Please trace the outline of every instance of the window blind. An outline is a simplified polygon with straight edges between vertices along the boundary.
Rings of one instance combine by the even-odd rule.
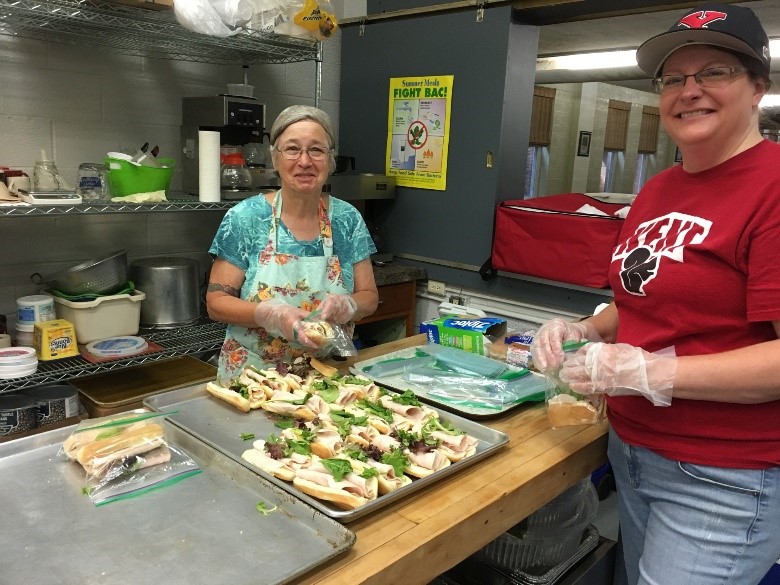
[[[551,133],[553,112],[556,89],[542,86],[535,86],[533,96],[529,142],[529,146],[549,146],[551,138]]]
[[[657,150],[659,132],[660,118],[659,108],[650,106],[643,106],[639,140],[638,152],[645,154],[654,154]]]
[[[604,146],[605,150],[611,150],[624,151],[626,147],[629,117],[631,106],[631,102],[624,102],[617,100],[609,100]]]

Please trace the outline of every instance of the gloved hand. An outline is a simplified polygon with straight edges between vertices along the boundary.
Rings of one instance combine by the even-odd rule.
[[[588,321],[584,321],[572,323],[559,318],[555,318],[543,324],[535,336],[530,348],[534,365],[539,371],[544,372],[557,369],[563,362],[565,356],[562,347],[564,341],[582,341],[586,340],[601,341],[601,337],[595,329]]]
[[[321,319],[330,323],[337,324],[343,324],[349,322],[353,317],[357,310],[357,303],[350,295],[344,294],[328,294],[319,307]]]
[[[676,356],[666,356],[650,353],[640,348],[625,344],[590,343],[579,350],[577,354],[564,362],[559,377],[575,392],[582,394],[597,394],[601,393],[613,396],[626,395],[643,395],[657,406],[670,406],[677,364]]]
[[[294,341],[303,346],[314,348],[319,347],[305,335],[302,322],[303,318],[308,314],[305,310],[286,303],[282,299],[273,298],[257,304],[254,310],[254,320],[257,325],[264,328],[269,334],[282,337],[290,341]]]

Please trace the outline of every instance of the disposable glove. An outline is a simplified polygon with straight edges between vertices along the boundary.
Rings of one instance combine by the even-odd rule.
[[[565,355],[562,348],[564,341],[601,341],[601,337],[592,325],[586,321],[572,323],[559,318],[555,318],[543,324],[533,339],[530,349],[534,365],[541,373],[557,369],[564,361]]]
[[[647,352],[640,348],[625,344],[590,343],[579,350],[577,354],[564,362],[559,375],[561,380],[568,384],[573,391],[582,394],[606,394],[611,396],[632,395],[642,395],[657,406],[667,406],[671,404],[674,381],[678,359],[674,356],[665,356]]]
[[[330,323],[337,324],[343,324],[349,322],[355,314],[357,310],[357,304],[351,296],[346,294],[328,294],[322,303],[319,307],[321,319]]]
[[[302,309],[286,303],[280,299],[273,298],[257,304],[254,310],[254,319],[256,324],[266,330],[270,335],[279,336],[307,347],[316,348],[316,344],[308,338],[304,332],[302,320],[308,313]]]

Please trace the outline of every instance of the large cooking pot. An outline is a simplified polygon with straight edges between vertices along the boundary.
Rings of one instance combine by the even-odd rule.
[[[145,300],[141,303],[140,316],[140,324],[147,326],[173,326],[184,325],[198,319],[201,314],[201,302],[199,268],[197,260],[178,257],[149,257],[132,261],[129,270],[130,278],[138,289],[146,294]]]

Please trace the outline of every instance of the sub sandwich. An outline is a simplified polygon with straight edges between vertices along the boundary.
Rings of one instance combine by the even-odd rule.
[[[553,427],[595,424],[602,420],[604,414],[605,404],[603,398],[597,401],[596,405],[585,399],[578,399],[573,396],[566,394],[558,394],[547,401],[547,413],[549,421]]]

